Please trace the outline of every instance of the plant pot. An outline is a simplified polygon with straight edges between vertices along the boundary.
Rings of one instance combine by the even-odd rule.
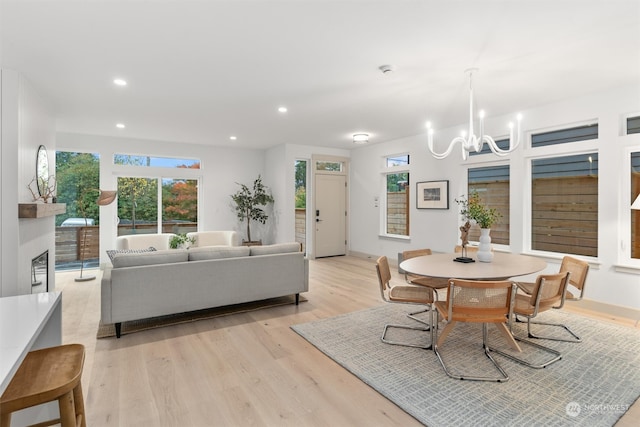
[[[477,253],[477,257],[478,261],[483,262],[492,262],[493,258],[493,253],[491,250],[491,244],[490,229],[486,229],[482,228],[479,240],[479,245]]]

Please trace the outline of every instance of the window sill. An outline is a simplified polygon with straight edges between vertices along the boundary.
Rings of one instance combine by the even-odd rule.
[[[410,236],[393,235],[387,234],[379,234],[379,238],[387,239],[389,240],[393,240],[410,241],[411,240]]]
[[[631,274],[640,275],[640,266],[635,265],[631,265],[615,264],[613,267],[616,272],[619,272]]]

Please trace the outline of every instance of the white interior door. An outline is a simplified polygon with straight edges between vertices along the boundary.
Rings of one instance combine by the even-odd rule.
[[[346,254],[346,175],[329,175],[317,174],[315,179],[316,185],[315,205],[316,209],[314,220],[316,229],[315,232],[315,257],[322,257],[342,255]]]

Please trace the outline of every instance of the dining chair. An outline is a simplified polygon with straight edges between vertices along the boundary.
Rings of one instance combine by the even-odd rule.
[[[408,317],[427,326],[416,326],[392,324],[386,324],[381,337],[381,341],[388,344],[430,349],[432,346],[431,342],[428,346],[417,344],[391,340],[386,338],[387,333],[390,328],[395,328],[422,331],[430,331],[433,323],[432,305],[434,301],[434,293],[432,288],[409,285],[398,285],[394,286],[390,285],[391,277],[387,256],[380,256],[376,262],[376,269],[378,277],[381,296],[384,301],[390,303],[419,304],[427,305],[427,308],[406,314]],[[414,316],[428,311],[429,315],[428,323]]]
[[[445,320],[446,324],[439,337],[437,328],[433,328],[434,332],[434,350],[446,374],[450,377],[462,380],[505,382],[509,380],[509,376],[491,355],[492,348],[489,346],[487,328],[488,323],[494,324],[511,346],[520,351],[520,348],[511,335],[507,323],[512,315],[516,286],[510,281],[480,281],[456,279],[449,279],[449,287],[446,301],[436,301],[435,305],[437,313],[436,324],[440,315]],[[485,356],[490,360],[501,376],[487,376],[457,375],[448,368],[439,349],[443,344],[447,336],[458,322],[465,322],[482,323],[482,344]]]
[[[527,329],[529,337],[535,337],[530,332],[531,319],[535,318],[538,314],[551,309],[562,305],[567,285],[570,279],[570,272],[564,272],[550,275],[539,275],[533,287],[531,295],[518,293],[515,298],[514,315],[519,315],[527,318]],[[561,359],[562,356],[560,352],[537,343],[513,335],[515,340],[526,343],[548,353],[553,354],[551,358],[543,362],[535,364],[524,359],[496,349],[492,350],[520,363],[536,369],[543,368]]]
[[[410,284],[424,286],[434,289],[445,289],[448,285],[448,279],[427,277],[405,272],[405,281]],[[425,248],[424,249],[406,250],[402,252],[402,257],[403,261],[416,257],[432,255],[431,249]]]
[[[570,272],[570,278],[564,298],[553,308],[557,309],[561,309],[565,301],[578,301],[583,298],[589,266],[588,262],[568,256],[564,256],[560,268],[559,273]],[[566,325],[558,323],[536,321],[530,323],[564,328],[573,338],[561,338],[550,336],[539,336],[531,334],[528,336],[532,338],[547,339],[551,340],[569,342],[582,342],[581,338]],[[532,295],[536,282],[516,282],[519,289],[527,295]],[[570,291],[570,286],[575,289],[576,294]]]

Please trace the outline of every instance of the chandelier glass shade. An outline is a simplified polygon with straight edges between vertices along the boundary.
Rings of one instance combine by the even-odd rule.
[[[460,143],[463,160],[467,159],[471,150],[478,153],[482,151],[484,144],[487,144],[491,151],[498,156],[504,156],[514,151],[520,143],[521,134],[520,129],[521,115],[517,115],[517,124],[514,138],[514,127],[513,123],[509,123],[510,132],[508,149],[501,149],[492,137],[484,134],[484,111],[480,110],[478,114],[479,124],[479,137],[474,134],[474,116],[473,97],[472,76],[478,69],[474,68],[466,70],[469,75],[469,128],[468,132],[462,132],[462,135],[452,139],[447,149],[441,153],[435,152],[433,137],[434,131],[429,122],[427,122],[428,135],[427,136],[428,147],[433,156],[438,159],[443,159],[449,156],[455,148],[456,144]]]

